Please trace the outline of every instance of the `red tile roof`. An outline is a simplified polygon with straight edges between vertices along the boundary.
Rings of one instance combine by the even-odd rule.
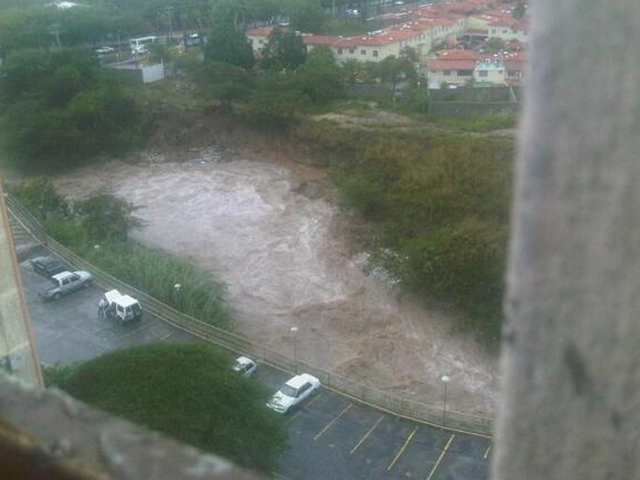
[[[257,36],[257,37],[261,36],[268,37],[273,31],[275,27],[273,26],[261,26],[263,27],[259,27],[248,30],[245,33],[245,35],[250,36]]]
[[[324,45],[333,46],[338,44],[338,43],[345,38],[341,36],[330,36],[309,34],[303,33],[302,36],[303,43],[306,45]]]

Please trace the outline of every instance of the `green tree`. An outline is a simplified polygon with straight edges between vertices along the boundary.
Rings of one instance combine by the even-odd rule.
[[[266,388],[254,380],[239,375],[232,370],[232,359],[228,354],[204,345],[151,344],[112,352],[80,365],[71,373],[64,371],[60,373],[48,372],[47,378],[60,383],[55,385],[80,400],[116,415],[140,424],[202,449],[225,457],[242,466],[266,473],[275,471],[280,454],[287,448],[288,442],[283,418],[265,407],[270,395]]]
[[[252,48],[246,36],[241,32],[236,29],[234,25],[228,22],[220,22],[209,37],[205,49],[205,61],[210,62],[222,62],[247,69],[252,68],[255,62]]]
[[[227,111],[231,111],[231,103],[234,101],[245,100],[249,98],[254,84],[252,77],[243,69],[226,63],[218,62],[207,62],[201,68],[198,77],[198,83],[205,96],[220,101],[222,108]]]
[[[76,217],[92,238],[96,239],[126,240],[131,229],[138,228],[144,225],[144,222],[132,214],[141,207],[140,207],[109,194],[98,194],[84,200],[77,201],[74,205],[74,212]]]
[[[326,46],[320,46],[314,48],[308,55],[305,63],[298,68],[295,73],[295,77],[299,86],[298,88],[309,97],[311,101],[317,104],[327,102],[339,98],[343,95],[343,85],[342,72],[335,62],[331,49]]]
[[[263,128],[274,130],[285,127],[307,108],[311,102],[308,96],[299,89],[298,83],[292,74],[282,73],[273,73],[261,79],[252,95],[248,105],[247,120]]]
[[[357,82],[363,80],[366,76],[366,69],[364,63],[359,61],[356,59],[347,59],[342,65],[343,77],[345,82],[349,85],[353,87]]]
[[[285,12],[288,16],[293,29],[301,32],[310,33],[321,33],[325,28],[328,17],[325,10],[321,5],[319,0],[290,0],[287,7],[285,8]]]
[[[50,180],[46,179],[44,180],[37,180],[22,184],[11,189],[11,194],[15,196],[21,204],[27,208],[42,221],[45,221],[52,217],[59,218],[69,218],[70,214],[70,208],[68,203],[64,197],[58,193]]]
[[[378,64],[377,70],[379,78],[384,82],[390,84],[393,98],[394,106],[396,102],[396,93],[397,87],[401,80],[406,80],[414,84],[417,78],[417,74],[414,63],[409,57],[402,55],[399,57],[393,56],[387,57]]]
[[[292,71],[305,62],[306,58],[306,47],[303,42],[301,36],[290,30],[284,30],[276,27],[268,38],[267,44],[263,50],[263,57],[261,61],[261,67],[265,69],[269,69],[278,71],[283,70]]]
[[[506,49],[506,44],[501,38],[497,37],[490,37],[486,42],[484,48],[485,52],[490,53],[497,53],[502,51]]]
[[[99,153],[119,153],[137,143],[140,137],[141,115],[135,100],[124,87],[116,72],[101,69],[91,52],[84,50],[67,50],[48,52],[40,51],[16,52],[9,56],[3,68],[3,74],[0,78],[0,143],[8,156],[18,167],[27,169],[36,165],[63,166]]]

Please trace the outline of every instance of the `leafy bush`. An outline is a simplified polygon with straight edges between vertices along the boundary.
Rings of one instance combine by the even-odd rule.
[[[65,367],[45,370],[47,378],[76,398],[97,407],[210,452],[223,456],[242,466],[266,473],[276,470],[278,457],[289,446],[283,418],[265,407],[270,395],[267,389],[256,381],[241,376],[232,370],[232,359],[228,354],[199,345],[152,344],[112,352],[73,368]]]
[[[119,153],[137,144],[141,137],[142,117],[134,98],[127,92],[116,73],[101,69],[90,51],[82,50],[63,50],[54,52],[30,51],[11,54],[3,67],[3,74],[0,78],[0,143],[8,156],[18,168],[30,170],[35,167],[60,167],[83,161],[90,156],[107,153]]]

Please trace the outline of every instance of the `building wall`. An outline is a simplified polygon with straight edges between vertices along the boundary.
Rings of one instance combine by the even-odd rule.
[[[497,37],[502,39],[503,41],[508,42],[512,40],[516,40],[525,43],[527,40],[527,35],[525,31],[521,29],[515,29],[511,27],[505,26],[490,26],[488,30],[488,38]]]
[[[1,186],[0,187],[0,367],[19,378],[29,383],[42,384],[42,380],[39,363],[36,356],[32,341],[29,316],[25,299],[8,217]]]
[[[430,85],[441,85],[444,81],[448,84],[459,85],[464,85],[469,79],[473,78],[473,69],[470,74],[459,74],[464,71],[454,70],[439,70],[437,71],[429,71],[427,75],[428,79]],[[445,76],[445,72],[449,72],[449,74]]]
[[[478,62],[474,71],[474,79],[479,82],[486,82],[494,84],[505,84],[506,70],[504,63],[500,61],[494,62]]]

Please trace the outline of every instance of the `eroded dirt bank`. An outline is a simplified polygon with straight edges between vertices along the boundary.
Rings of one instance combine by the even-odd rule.
[[[150,156],[136,164],[114,162],[96,167],[88,167],[59,177],[55,180],[62,193],[80,195],[104,189],[144,207],[137,213],[149,224],[134,235],[138,240],[184,257],[205,268],[214,270],[228,284],[230,301],[236,313],[238,330],[249,337],[288,354],[293,355],[292,326],[297,326],[298,355],[305,361],[426,403],[441,405],[443,392],[439,377],[449,375],[450,408],[471,413],[488,413],[495,410],[497,399],[497,361],[483,352],[470,338],[452,332],[451,319],[442,313],[428,312],[406,299],[402,299],[378,278],[363,274],[363,255],[351,255],[347,240],[336,225],[344,219],[334,206],[308,192],[303,183],[310,174],[266,159],[236,155],[221,156],[208,150],[185,162],[164,162],[161,156]]]

